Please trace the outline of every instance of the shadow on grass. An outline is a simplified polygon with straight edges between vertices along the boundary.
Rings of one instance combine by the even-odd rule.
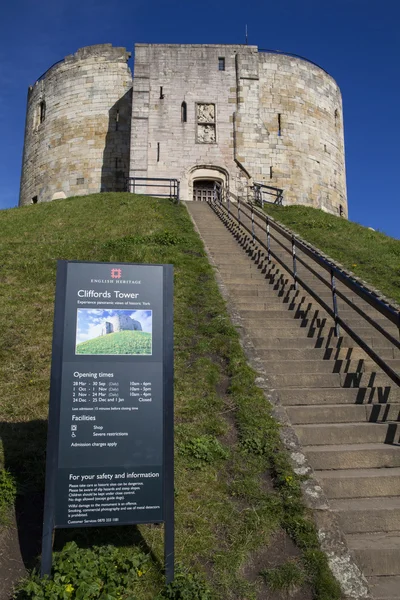
[[[36,420],[29,422],[20,422],[14,423],[0,422],[0,438],[3,444],[4,454],[4,467],[14,476],[17,487],[17,496],[15,504],[15,512],[18,540],[22,560],[26,568],[30,569],[38,566],[41,549],[45,480],[45,466],[47,431],[47,420]],[[91,528],[79,528],[57,529],[54,540],[54,551],[60,551],[66,543],[73,540],[82,548],[88,548],[95,545],[112,545],[116,547],[137,546],[144,552],[150,555],[155,564],[162,568],[161,564],[147,544],[137,526],[128,526]],[[154,528],[162,525],[153,525]]]

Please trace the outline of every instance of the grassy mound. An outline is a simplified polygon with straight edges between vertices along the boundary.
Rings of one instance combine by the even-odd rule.
[[[265,205],[265,211],[272,217],[298,234],[302,237],[371,285],[396,302],[400,305],[400,240],[388,236],[381,232],[373,230],[342,218],[326,213],[321,210],[302,206],[294,206],[282,207]]]
[[[152,338],[151,333],[140,331],[120,331],[95,338],[78,344],[76,348],[76,354],[95,355],[150,355],[152,352]]]
[[[17,598],[92,598],[152,600],[156,598],[251,600],[268,596],[271,579],[260,573],[285,564],[295,556],[305,574],[290,585],[299,587],[299,597],[338,600],[341,595],[319,548],[317,534],[301,501],[300,483],[280,445],[279,430],[262,391],[255,384],[255,373],[248,367],[235,329],[231,324],[201,242],[195,232],[185,207],[163,201],[121,193],[96,195],[1,211],[0,320],[0,434],[2,441],[0,460],[18,491],[17,509],[37,517],[31,532],[24,522],[25,538],[39,535],[43,497],[46,433],[56,262],[58,258],[74,260],[174,264],[175,370],[175,434],[176,560],[181,569],[173,587],[163,588],[163,528],[157,525],[63,530],[56,531],[53,577],[44,583],[33,573],[24,584]]]

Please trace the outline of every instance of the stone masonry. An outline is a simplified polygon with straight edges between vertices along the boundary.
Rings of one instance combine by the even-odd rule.
[[[195,179],[217,179],[235,194],[249,194],[253,183],[257,182],[283,189],[285,204],[306,204],[337,214],[347,215],[342,106],[340,91],[334,79],[318,66],[297,57],[261,51],[255,46],[231,45],[175,45],[135,44],[130,175],[140,177],[173,177],[181,180],[181,198],[192,200]],[[210,122],[201,136],[199,131],[204,114],[203,107],[207,107]],[[185,102],[185,121],[182,107]]]
[[[127,64],[130,54],[124,49],[105,44],[83,48],[53,66],[29,89],[20,199],[20,205],[103,191],[121,191],[125,189],[126,177],[175,178],[181,182],[181,199],[192,200],[194,187],[205,180],[217,183],[234,198],[251,194],[254,182],[283,189],[284,204],[305,204],[347,217],[342,105],[340,90],[332,77],[319,67],[305,59],[243,45],[203,45],[135,44],[134,80]],[[147,188],[136,186],[135,191],[144,192]]]
[[[83,48],[52,67],[29,89],[21,183],[20,205],[104,191],[124,191],[125,180],[128,175],[132,76],[127,64],[130,54],[123,48],[112,47],[110,43]]]

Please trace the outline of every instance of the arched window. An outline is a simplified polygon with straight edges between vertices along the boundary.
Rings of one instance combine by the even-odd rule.
[[[181,122],[185,123],[186,121],[187,123],[187,105],[185,101],[183,101],[181,105]]]
[[[46,108],[46,104],[44,100],[42,100],[39,105],[39,122],[40,124],[44,122],[45,118]]]

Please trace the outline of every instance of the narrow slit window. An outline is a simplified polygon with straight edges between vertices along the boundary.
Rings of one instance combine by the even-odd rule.
[[[44,122],[46,113],[46,106],[45,101],[41,101],[39,107],[39,122],[40,124]]]
[[[274,167],[270,166],[270,179],[274,178],[273,177],[273,168]]]
[[[160,144],[158,141],[157,146],[157,162],[161,161],[160,160]]]
[[[281,115],[282,114],[278,113],[278,135],[280,138],[281,134],[281,126],[282,122]]]
[[[221,71],[225,71],[225,57],[219,57],[218,60],[218,70]]]
[[[115,169],[118,169],[118,166],[119,160],[116,156],[115,161]]]
[[[335,122],[335,126],[339,125],[338,124],[339,117],[339,113],[338,109],[335,109],[334,114]]]
[[[187,121],[187,105],[185,101],[183,101],[181,105],[181,122],[186,123]]]
[[[116,111],[115,124],[115,130],[118,131],[119,125],[119,110]]]
[[[163,92],[163,86],[160,86],[160,99],[164,99],[165,96]]]

